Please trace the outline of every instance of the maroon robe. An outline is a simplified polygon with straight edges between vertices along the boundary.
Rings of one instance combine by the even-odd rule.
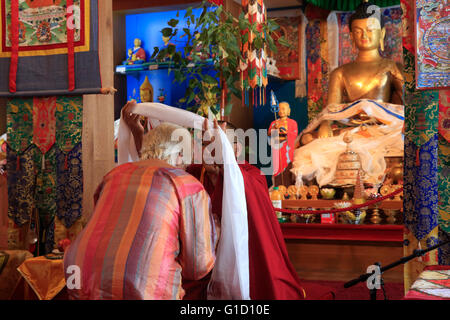
[[[247,163],[239,165],[243,176],[247,206],[249,238],[249,260],[250,294],[251,300],[296,300],[305,298],[305,291],[301,285],[300,280],[289,258],[280,226],[273,208],[269,195],[266,179],[259,169]],[[212,211],[220,215],[222,206],[223,178],[219,176],[215,187],[205,174],[203,183],[205,188],[210,195],[212,203]],[[186,171],[200,180],[202,165],[191,165]]]

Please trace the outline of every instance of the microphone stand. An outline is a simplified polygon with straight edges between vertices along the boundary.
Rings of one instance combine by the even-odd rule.
[[[403,264],[417,257],[423,256],[428,252],[436,249],[446,244],[450,243],[450,239],[448,240],[433,246],[426,249],[417,249],[413,251],[413,254],[402,258],[386,266],[381,267],[381,263],[377,262],[373,265],[380,267],[380,284],[383,291],[385,300],[387,299],[384,288],[384,282],[381,276],[382,273],[401,264]],[[375,269],[372,273],[366,273],[361,275],[357,278],[351,280],[344,284],[344,288],[348,288],[353,286],[359,283],[365,281],[375,273]],[[374,288],[370,289],[370,296],[371,300],[376,300],[377,290],[376,285]]]

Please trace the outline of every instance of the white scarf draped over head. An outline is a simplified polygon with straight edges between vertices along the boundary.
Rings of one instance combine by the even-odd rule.
[[[243,178],[241,171],[236,161],[233,149],[225,133],[219,129],[219,137],[222,153],[222,158],[224,165],[224,179],[221,226],[221,233],[216,254],[216,260],[208,287],[208,299],[245,300],[249,300],[249,268],[248,245],[248,230],[247,211]],[[205,118],[191,112],[159,103],[139,103],[132,109],[132,113],[158,120],[173,123],[187,128],[202,129]],[[118,142],[118,160],[120,164],[139,160],[133,136],[128,126],[120,119]],[[213,128],[213,123],[209,120],[209,127]]]

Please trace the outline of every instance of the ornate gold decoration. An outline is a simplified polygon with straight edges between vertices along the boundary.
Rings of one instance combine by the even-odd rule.
[[[373,211],[372,215],[370,219],[370,221],[374,224],[379,224],[381,222],[382,218],[380,216],[379,209],[376,207]]]
[[[286,186],[282,185],[279,185],[278,188],[279,191],[282,195],[284,199],[286,199],[288,195]]]
[[[309,191],[307,186],[303,185],[298,191],[299,195],[300,193],[300,198],[298,199],[305,200],[306,200],[308,195]]]
[[[391,193],[391,190],[392,186],[388,184],[383,185],[380,189],[380,193],[382,196],[386,196],[387,194]],[[388,200],[392,200],[390,199],[385,199]]]
[[[290,185],[287,189],[287,194],[289,195],[289,199],[297,199],[298,194],[298,190],[296,186],[294,185]]]
[[[309,194],[311,195],[311,199],[313,200],[317,200],[317,196],[319,192],[319,187],[316,185],[311,185],[308,189]]]
[[[332,183],[335,185],[355,185],[356,181],[358,177],[358,173],[362,168],[360,156],[356,153],[350,149],[350,144],[353,140],[352,135],[348,132],[344,135],[343,139],[347,146],[346,151],[339,156],[336,169],[334,182]],[[363,179],[364,174],[361,172],[360,179]]]
[[[386,210],[384,211],[387,217],[386,222],[387,220],[388,224],[395,224],[396,220],[397,220],[396,218],[397,210]]]

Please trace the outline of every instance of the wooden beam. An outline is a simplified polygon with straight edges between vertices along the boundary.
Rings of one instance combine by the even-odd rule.
[[[88,221],[93,211],[93,195],[98,185],[101,181],[104,175],[114,167],[114,97],[110,95],[85,95],[83,99],[83,147],[82,151],[83,171],[83,182],[84,186],[83,195],[83,215]],[[113,38],[112,3],[110,0],[99,0],[99,45],[100,67],[103,87],[111,87],[114,83],[113,70],[114,72],[113,55]]]

